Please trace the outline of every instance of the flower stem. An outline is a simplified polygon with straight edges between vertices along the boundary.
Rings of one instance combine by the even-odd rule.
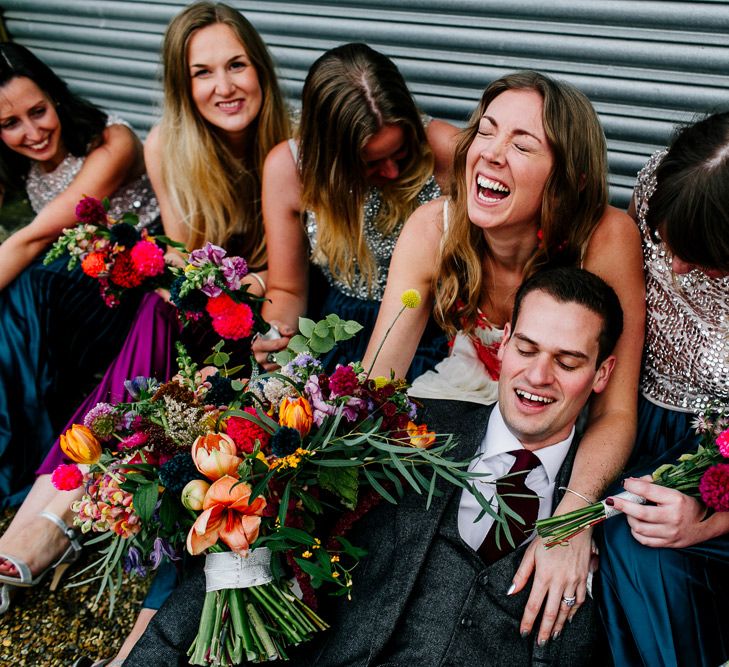
[[[399,311],[386,331],[378,347],[368,370],[367,371],[366,378],[369,379],[370,375],[378,357],[383,347],[386,340],[392,329],[402,314],[406,309],[406,307],[404,304]]]

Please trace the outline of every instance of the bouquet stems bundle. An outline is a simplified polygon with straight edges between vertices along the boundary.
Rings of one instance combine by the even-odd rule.
[[[675,464],[664,464],[652,472],[653,483],[702,499],[711,511],[729,511],[729,434],[727,415],[729,411],[728,406],[714,406],[707,416],[698,417],[694,426],[700,437],[700,442],[695,452],[681,455]],[[561,515],[539,520],[536,524],[538,535],[543,538],[545,547],[550,548],[565,542],[591,527],[621,512],[602,500],[580,509]],[[626,491],[614,496],[615,497],[642,504],[646,502],[645,498]]]

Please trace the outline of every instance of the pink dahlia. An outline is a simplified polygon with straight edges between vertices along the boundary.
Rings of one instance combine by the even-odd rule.
[[[219,296],[210,298],[206,307],[207,312],[211,316],[213,328],[217,334],[224,338],[234,340],[245,338],[251,335],[254,323],[254,317],[251,308],[246,304],[237,303],[226,293]]]
[[[722,456],[729,459],[729,427],[718,435],[716,442],[718,448]]]
[[[708,469],[704,474],[699,483],[699,489],[702,499],[707,506],[712,508],[717,511],[729,511],[729,464],[720,463]]]
[[[159,275],[164,272],[165,267],[164,254],[163,250],[153,241],[145,240],[135,244],[131,250],[131,261],[136,271],[144,277],[153,277]]]
[[[83,481],[83,474],[76,464],[60,464],[53,472],[51,476],[51,482],[56,489],[63,491],[70,491],[79,488]]]

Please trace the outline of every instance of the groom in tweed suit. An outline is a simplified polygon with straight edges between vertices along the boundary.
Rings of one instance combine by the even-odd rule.
[[[293,665],[380,667],[432,666],[571,665],[596,664],[592,649],[595,621],[591,603],[587,600],[571,622],[546,644],[519,634],[529,587],[514,594],[511,585],[526,544],[488,564],[482,559],[480,546],[489,530],[489,518],[473,523],[472,494],[445,483],[427,511],[424,497],[409,492],[396,507],[384,502],[358,522],[351,539],[369,551],[354,573],[355,583],[351,601],[341,598],[327,601],[332,606],[322,613],[333,625],[315,641],[291,652]],[[513,451],[522,448],[533,452],[541,462],[526,478],[527,486],[540,496],[539,516],[548,515],[559,500],[554,490],[567,483],[577,443],[573,425],[591,393],[604,390],[615,362],[611,354],[622,329],[622,313],[615,293],[598,278],[578,269],[562,269],[538,274],[524,284],[517,294],[512,322],[506,328],[500,356],[502,361],[498,405],[490,406],[454,401],[427,401],[425,419],[432,431],[456,433],[459,443],[452,455],[459,460],[473,457],[478,470],[503,475],[514,461]],[[201,577],[187,581],[158,614],[125,665],[186,665],[184,654],[195,633],[202,596]],[[559,628],[571,610],[561,605]],[[576,597],[577,591],[563,591],[564,599]]]

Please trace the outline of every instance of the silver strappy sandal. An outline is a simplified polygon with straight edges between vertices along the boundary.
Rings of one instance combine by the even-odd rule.
[[[18,557],[7,554],[0,554],[0,557],[11,563],[16,569],[19,576],[0,575],[0,581],[3,585],[0,589],[0,614],[4,613],[9,608],[11,600],[11,593],[13,588],[25,588],[37,586],[49,571],[53,570],[54,574],[50,586],[50,591],[55,591],[63,575],[70,565],[79,558],[82,548],[75,530],[71,528],[57,515],[48,511],[43,511],[39,515],[55,524],[70,541],[69,546],[60,557],[41,572],[34,578],[27,564]]]

